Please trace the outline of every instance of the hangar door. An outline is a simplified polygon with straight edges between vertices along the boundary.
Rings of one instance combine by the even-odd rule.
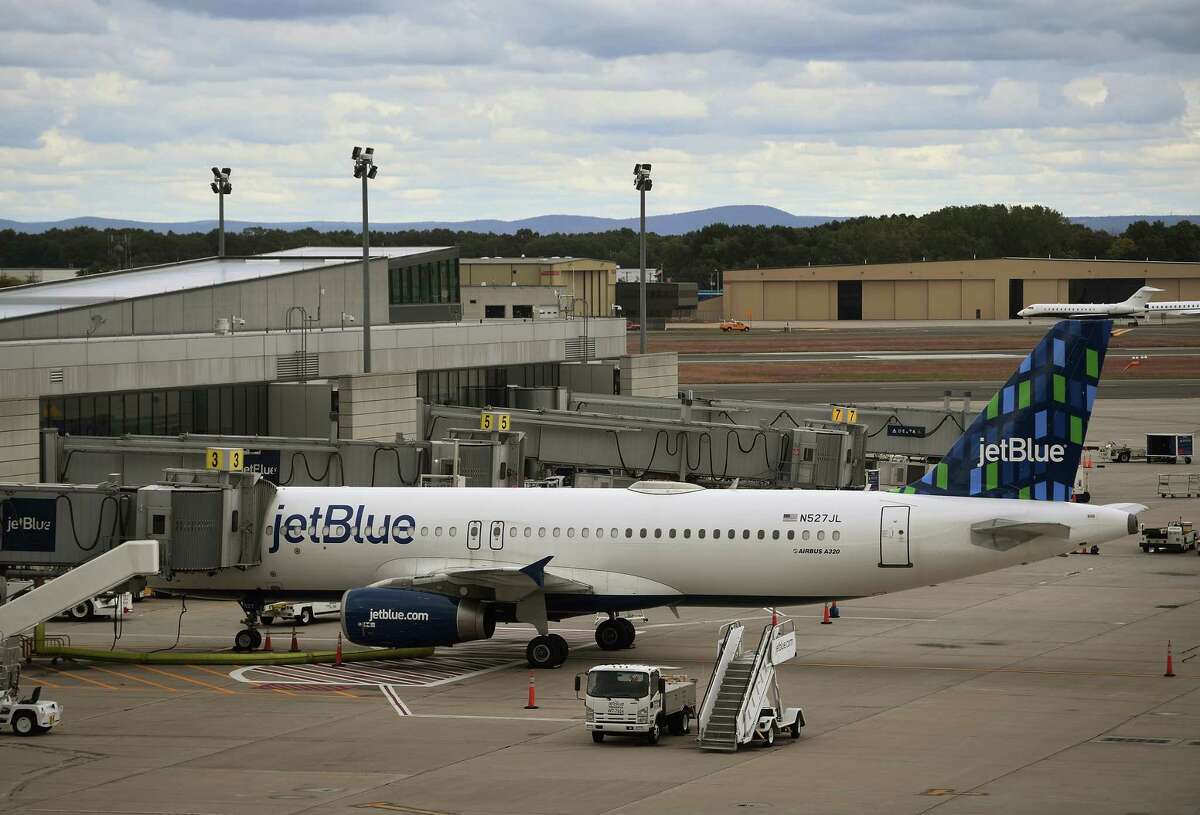
[[[880,540],[880,567],[905,568],[912,566],[909,536],[909,518],[910,508],[906,506],[888,506],[881,509]]]
[[[1114,278],[1110,279],[1069,279],[1069,303],[1110,303],[1121,302],[1129,297],[1145,284],[1145,278]]]

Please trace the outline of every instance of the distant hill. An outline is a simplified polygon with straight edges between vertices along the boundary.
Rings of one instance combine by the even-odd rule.
[[[608,218],[574,215],[552,214],[510,221],[491,219],[456,221],[372,222],[372,229],[384,231],[444,229],[485,233],[511,234],[520,229],[530,229],[541,234],[559,233],[570,234],[601,232],[625,228],[638,229],[638,218]],[[647,230],[662,235],[676,235],[697,230],[713,224],[782,226],[799,227],[818,225],[835,219],[827,216],[797,216],[770,206],[745,205],[720,207],[647,217]],[[215,220],[176,222],[152,222],[94,217],[80,217],[48,222],[22,222],[0,219],[0,228],[29,233],[39,233],[56,228],[91,227],[97,229],[141,229],[159,232],[191,233],[211,231],[218,226]],[[280,222],[227,220],[226,227],[229,232],[239,232],[249,227],[295,230],[310,228],[320,231],[359,230],[359,221],[318,221]]]
[[[372,224],[372,229],[382,231],[446,229],[482,233],[512,234],[521,229],[529,229],[540,234],[574,234],[638,228],[638,218],[607,218],[576,215],[552,214],[510,221],[491,219],[456,221],[379,222]],[[647,217],[647,230],[662,235],[679,235],[721,223],[732,225],[807,227],[838,220],[829,216],[795,215],[774,207],[755,205],[735,205]],[[140,229],[165,233],[206,233],[218,227],[215,220],[176,222],[152,222],[94,217],[80,217],[48,222],[22,222],[0,219],[0,228],[35,234],[56,228],[91,227],[97,229]],[[1076,216],[1069,221],[1116,235],[1123,232],[1129,224],[1139,220],[1163,220],[1168,226],[1185,219],[1200,224],[1200,215]],[[254,227],[289,230],[313,229],[318,231],[359,230],[359,221],[315,221],[281,222],[228,220],[226,226],[231,233]]]
[[[1068,218],[1073,223],[1083,225],[1094,230],[1101,230],[1117,236],[1126,230],[1130,224],[1139,221],[1146,221],[1152,223],[1156,221],[1162,221],[1167,226],[1171,226],[1181,221],[1187,220],[1193,223],[1200,223],[1200,215],[1114,215],[1110,216],[1085,216]]]

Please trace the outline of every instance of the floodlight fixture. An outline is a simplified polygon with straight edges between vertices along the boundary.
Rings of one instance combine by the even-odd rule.
[[[362,148],[356,145],[352,150],[352,154],[351,156],[353,160],[357,160],[360,156],[362,152]]]
[[[373,179],[376,177],[378,170],[377,166],[372,165],[367,175],[368,179]]]
[[[232,172],[231,168],[226,167],[222,169],[222,173],[226,179],[230,176]],[[648,164],[647,167],[648,170]]]
[[[219,168],[214,165],[211,169],[213,174],[215,178],[220,179],[221,175]]]
[[[647,321],[646,264],[645,209],[645,194],[652,189],[652,181],[650,177],[651,163],[636,163],[633,170],[635,189],[639,190],[640,202],[639,258],[640,262],[639,291],[639,352],[645,355],[647,347],[646,325]]]
[[[219,193],[218,184],[214,182],[210,184],[211,189],[214,194]]]

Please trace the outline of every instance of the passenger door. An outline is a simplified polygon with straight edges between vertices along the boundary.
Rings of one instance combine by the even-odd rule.
[[[909,522],[910,508],[906,506],[888,506],[881,509],[879,567],[902,568],[912,567],[909,534]]]
[[[503,521],[492,521],[490,525],[489,545],[492,550],[502,550],[504,545],[504,537],[505,525]]]
[[[469,522],[467,529],[467,548],[470,550],[479,550],[481,547],[482,521],[475,520]]]

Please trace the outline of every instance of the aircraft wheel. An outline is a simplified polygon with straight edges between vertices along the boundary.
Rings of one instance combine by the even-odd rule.
[[[625,634],[619,618],[603,620],[597,627],[595,634],[596,641],[600,648],[607,651],[617,650],[627,646],[623,645]]]
[[[539,669],[556,667],[555,658],[558,652],[549,637],[540,635],[530,640],[527,646],[526,653],[527,661],[530,667]]]
[[[552,633],[546,636],[555,652],[553,667],[561,666],[567,659],[569,652],[569,645],[562,636]]]
[[[251,651],[256,647],[255,642],[255,637],[256,631],[249,629],[244,629],[235,634],[234,645],[235,651]]]
[[[622,638],[617,648],[628,649],[632,647],[636,636],[636,629],[630,619],[619,617],[614,620],[620,626],[622,633]]]

